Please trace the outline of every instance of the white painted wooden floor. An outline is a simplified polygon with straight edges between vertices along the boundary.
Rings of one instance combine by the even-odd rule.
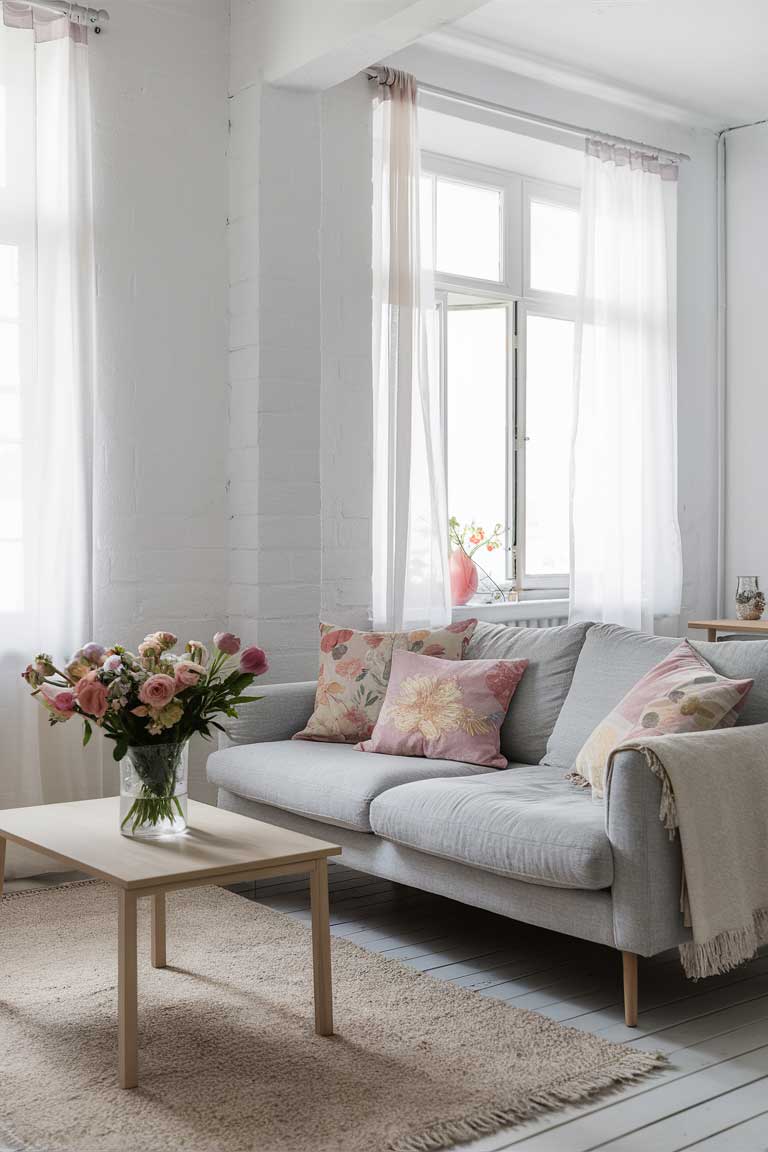
[[[330,869],[332,931],[362,946],[396,958],[439,979],[448,979],[484,994],[539,1011],[552,1018],[644,1049],[661,1050],[669,1056],[669,1067],[646,1080],[591,1105],[559,1111],[495,1137],[466,1145],[466,1152],[587,1152],[598,1148],[616,1152],[768,1152],[768,951],[732,974],[696,984],[683,978],[675,951],[640,963],[640,1015],[638,1029],[624,1028],[618,954],[608,949],[535,928],[334,865]],[[307,882],[288,878],[240,887],[240,893],[305,921],[310,917]]]
[[[596,1148],[619,1152],[678,1152],[693,1148],[706,1152],[766,1152],[768,1148],[768,949],[756,960],[727,976],[693,984],[682,975],[676,951],[640,963],[640,1005],[639,1028],[624,1027],[619,954],[609,949],[530,927],[438,897],[357,873],[339,864],[330,867],[332,932],[432,975],[542,1013],[555,1019],[643,1049],[666,1052],[670,1067],[595,1104],[559,1111],[503,1134],[467,1145],[467,1152],[523,1152],[587,1152]],[[260,884],[242,894],[305,920],[310,916],[306,882],[287,880]]]

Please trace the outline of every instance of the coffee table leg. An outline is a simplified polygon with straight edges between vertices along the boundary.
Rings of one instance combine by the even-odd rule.
[[[328,877],[327,862],[324,858],[315,861],[310,877],[312,921],[315,1020],[315,1030],[318,1035],[333,1035],[330,929],[329,920]]]
[[[152,923],[151,946],[151,963],[154,968],[164,968],[166,964],[166,924],[165,893],[152,894]]]
[[[0,896],[2,898],[4,882],[4,872],[6,849],[6,841],[4,837],[0,837]]]
[[[118,954],[118,1058],[120,1087],[124,1089],[135,1088],[138,1082],[137,1025],[137,896],[135,891],[119,889]]]

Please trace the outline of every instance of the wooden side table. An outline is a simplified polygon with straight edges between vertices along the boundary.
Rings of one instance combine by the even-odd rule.
[[[768,620],[762,620],[752,621],[736,619],[716,619],[712,620],[703,620],[691,621],[687,624],[689,629],[707,630],[707,640],[712,642],[716,641],[718,632],[753,634],[763,635],[768,639]]]
[[[129,1089],[138,1086],[137,1003],[137,898],[151,897],[151,958],[154,968],[166,967],[165,895],[169,892],[197,886],[229,884],[275,876],[310,875],[315,1015],[315,1032],[325,1037],[333,1034],[330,931],[328,897],[328,857],[342,853],[340,846],[207,805],[189,800],[190,825],[183,836],[150,840],[125,838],[119,831],[119,797],[0,810],[0,896],[6,839],[39,851],[111,884],[117,891],[118,969],[118,1064],[120,1088]]]

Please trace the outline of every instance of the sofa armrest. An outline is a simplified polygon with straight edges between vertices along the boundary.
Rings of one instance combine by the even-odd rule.
[[[615,941],[617,948],[647,956],[654,955],[690,938],[690,933],[683,925],[680,906],[682,863],[679,837],[671,840],[660,819],[661,782],[649,768],[643,754],[628,749],[613,756],[606,789],[606,827],[614,858],[614,880],[612,890]]]
[[[254,703],[240,706],[238,719],[227,718],[222,721],[227,733],[220,738],[220,747],[290,739],[296,733],[304,728],[314,709],[317,683],[313,681],[273,685],[254,685],[253,690],[261,699]]]

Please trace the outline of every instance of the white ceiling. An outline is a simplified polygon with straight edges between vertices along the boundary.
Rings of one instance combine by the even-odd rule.
[[[510,69],[539,75],[582,91],[605,85],[638,93],[638,97],[677,107],[696,121],[722,128],[768,116],[768,0],[494,0],[451,25],[446,35],[454,39],[453,51],[459,51],[464,38],[468,54],[478,56],[485,45],[500,60],[500,51],[510,53]],[[561,71],[559,78],[547,71],[548,64]]]
[[[419,139],[421,147],[427,151],[460,159],[518,174],[523,176],[578,188],[582,184],[583,168],[583,141],[579,140],[576,147],[565,147],[520,132],[521,125],[515,123],[514,130],[506,130],[473,120],[465,120],[458,116],[441,113],[424,106],[424,101],[419,113]]]

